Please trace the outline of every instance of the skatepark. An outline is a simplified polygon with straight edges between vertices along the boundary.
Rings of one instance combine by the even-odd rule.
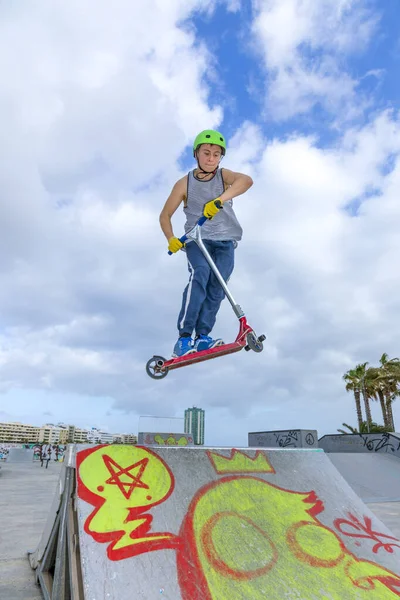
[[[317,432],[290,431],[249,434],[249,448],[140,445],[69,446],[63,462],[50,464],[47,470],[24,452],[13,452],[0,468],[0,502],[2,518],[0,553],[0,597],[9,600],[71,599],[110,600],[169,598],[186,600],[255,599],[386,599],[400,597],[400,434],[378,434],[325,436],[318,440]]]

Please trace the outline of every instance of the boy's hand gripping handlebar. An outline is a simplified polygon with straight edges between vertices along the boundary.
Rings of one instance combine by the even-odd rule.
[[[208,219],[204,215],[199,218],[199,219],[194,227],[188,232],[178,239],[183,244],[187,241],[188,237],[188,234],[195,229],[195,227],[201,227]],[[215,205],[218,209],[222,209],[223,208],[221,200],[218,199],[214,201]],[[168,254],[171,255],[174,253],[168,250]]]

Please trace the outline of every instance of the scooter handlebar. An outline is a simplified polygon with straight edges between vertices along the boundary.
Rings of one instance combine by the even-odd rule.
[[[187,239],[188,239],[186,234],[185,234],[180,238],[179,239],[182,244],[184,244],[185,243]],[[170,251],[168,251],[168,254],[170,255],[174,254]]]
[[[204,216],[200,217],[196,225],[201,227],[208,219],[203,215]],[[183,245],[184,244],[188,238],[186,234],[179,238],[179,239]],[[216,206],[220,209],[222,208],[222,203],[219,199],[215,201]],[[170,255],[174,254],[170,251],[168,251],[168,254]]]
[[[201,216],[196,225],[201,226],[207,221],[207,218],[205,216]],[[188,238],[189,237],[185,234],[180,238],[179,239],[182,244],[184,244],[185,243]],[[168,251],[168,254],[170,255],[174,254],[170,251]]]

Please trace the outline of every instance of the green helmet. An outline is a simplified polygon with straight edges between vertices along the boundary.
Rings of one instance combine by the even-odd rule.
[[[193,147],[194,157],[197,150],[201,144],[214,144],[220,146],[222,151],[222,156],[224,156],[226,151],[226,144],[224,136],[219,132],[215,130],[204,130],[197,135],[194,142]]]

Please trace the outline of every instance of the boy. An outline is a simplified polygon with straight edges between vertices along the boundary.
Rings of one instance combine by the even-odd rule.
[[[232,206],[232,199],[246,192],[253,184],[251,177],[225,169],[220,169],[219,164],[226,151],[226,144],[224,136],[216,130],[205,130],[198,134],[193,144],[193,151],[198,167],[176,182],[160,214],[160,222],[161,228],[168,241],[168,250],[174,253],[182,249],[182,244],[172,231],[171,217],[183,201],[183,209],[186,215],[185,232],[189,231],[203,214],[210,220],[202,225],[202,240],[225,281],[229,279],[234,267],[234,252],[238,242],[242,236],[242,229],[237,219]],[[175,345],[172,356],[176,357],[211,348],[223,344],[221,339],[213,339],[209,335],[214,325],[220,305],[225,295],[223,290],[196,243],[192,241],[185,244],[189,273],[189,281],[183,293],[182,304],[178,319],[179,338]],[[214,204],[217,199],[223,204],[220,209]],[[195,339],[191,338],[195,331]]]

